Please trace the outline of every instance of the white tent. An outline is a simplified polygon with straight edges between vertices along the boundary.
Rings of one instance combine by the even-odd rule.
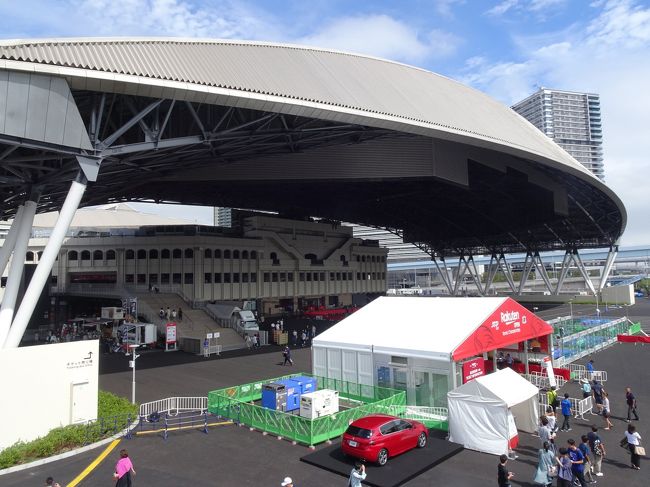
[[[539,403],[538,388],[507,367],[499,371],[470,381],[448,393],[449,423],[450,441],[461,444],[470,449],[499,455],[508,452],[510,440],[516,432],[512,426],[512,417],[517,429],[531,433],[537,429]]]

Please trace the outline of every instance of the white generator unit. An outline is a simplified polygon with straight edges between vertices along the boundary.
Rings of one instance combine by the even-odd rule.
[[[333,414],[339,412],[339,392],[334,390],[322,389],[310,393],[302,394],[300,398],[300,416],[309,419],[315,419],[324,416]]]

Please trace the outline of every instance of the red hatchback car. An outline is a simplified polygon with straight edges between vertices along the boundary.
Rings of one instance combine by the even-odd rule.
[[[425,425],[417,421],[404,419],[393,416],[377,414],[364,417],[357,420],[350,424],[342,438],[341,447],[344,454],[371,462],[375,462],[381,466],[385,465],[390,458],[417,447],[422,448],[426,446],[428,439],[428,430]]]

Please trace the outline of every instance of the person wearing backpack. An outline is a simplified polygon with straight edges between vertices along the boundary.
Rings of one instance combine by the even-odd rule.
[[[587,436],[589,444],[592,454],[592,459],[593,473],[597,476],[603,476],[602,469],[602,462],[603,458],[606,454],[605,446],[601,439],[597,433],[598,429],[596,426],[592,426],[591,429],[592,430]]]

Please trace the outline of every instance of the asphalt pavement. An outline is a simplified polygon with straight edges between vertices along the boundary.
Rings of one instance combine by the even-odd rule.
[[[305,447],[233,425],[212,426],[206,434],[197,429],[171,433],[166,441],[159,435],[145,435],[122,441],[78,486],[113,485],[112,473],[120,448],[127,448],[137,471],[135,486],[216,486],[221,485],[278,486],[285,476],[292,476],[297,487],[347,485],[345,478],[299,461],[309,450]],[[311,354],[308,348],[293,350],[295,366],[282,367],[280,349],[276,347],[257,352],[238,352],[228,356],[206,359],[179,352],[160,352],[142,353],[136,373],[138,401],[143,402],[174,396],[204,396],[210,390],[299,371],[310,372]],[[646,444],[650,435],[645,404],[650,404],[650,346],[636,346],[632,344],[617,344],[594,355],[596,368],[609,372],[605,388],[609,391],[614,425],[611,431],[600,431],[608,452],[603,464],[604,477],[598,477],[598,485],[608,486],[645,487],[650,485],[647,460],[643,458],[641,472],[629,468],[629,456],[618,444],[625,427],[624,387],[631,386],[637,395],[641,420],[636,425]],[[451,485],[465,487],[496,485],[497,457],[466,450],[405,484],[411,486]],[[67,484],[99,455],[103,447],[71,458],[0,477],[0,484],[6,487],[44,484],[44,478],[51,474],[63,485]],[[512,487],[531,486],[536,465],[539,439],[527,434],[521,434],[517,460],[508,462],[508,468],[515,473]],[[127,358],[118,354],[104,357],[99,387],[130,398],[131,376]],[[587,415],[585,421],[575,419],[572,432],[558,434],[559,445],[588,432],[591,424],[604,425],[601,417]],[[639,319],[647,331],[650,320],[650,301],[646,300],[634,307],[611,311]],[[580,397],[578,384],[572,383],[564,387],[572,397]],[[543,311],[546,319],[565,313],[563,307]],[[589,307],[574,306],[574,314],[589,314]]]

